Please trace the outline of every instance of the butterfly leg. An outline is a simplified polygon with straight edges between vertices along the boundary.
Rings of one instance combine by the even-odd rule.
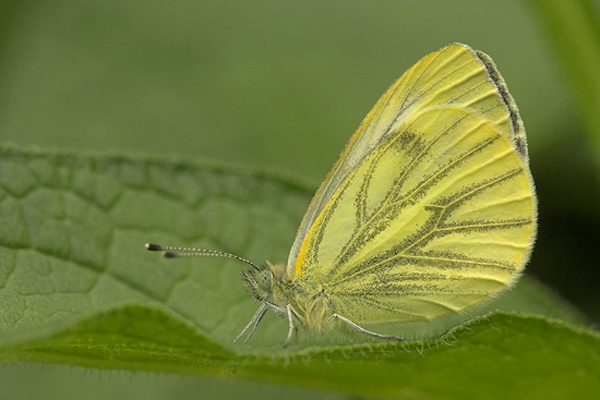
[[[265,309],[259,316],[256,321],[256,322],[253,327],[249,334],[247,336],[243,343],[247,343],[248,341],[252,336],[258,327],[261,321],[265,314],[266,314],[267,310]]]
[[[296,328],[295,327],[293,321],[293,315],[294,313],[292,307],[288,303],[287,308],[287,316],[289,324],[289,329],[288,334],[283,344],[283,347],[287,347],[291,339],[293,333]]]
[[[404,339],[396,336],[380,334],[366,329],[360,326],[348,319],[338,314],[333,314],[331,319],[336,318],[345,323],[360,333],[364,334],[381,339],[403,341]]]
[[[294,323],[294,317],[299,319],[302,323],[305,320],[288,304],[285,308],[274,303],[272,303],[267,301],[263,303],[255,313],[250,321],[241,332],[234,340],[235,343],[243,337],[250,328],[252,328],[244,341],[245,344],[254,333],[261,321],[267,311],[271,310],[277,315],[288,320],[289,326],[288,334],[282,346],[287,347],[295,330],[297,334],[297,329]]]
[[[244,328],[240,333],[233,341],[236,342],[247,332],[249,328],[253,326],[253,328],[247,337],[244,341],[245,344],[250,338],[258,326],[261,321],[267,310],[267,303],[262,303],[258,310],[255,313],[248,324]]]

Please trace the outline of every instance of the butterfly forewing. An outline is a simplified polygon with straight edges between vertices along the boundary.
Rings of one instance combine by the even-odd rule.
[[[296,272],[299,251],[312,225],[327,203],[363,159],[391,134],[398,134],[398,127],[420,110],[443,105],[450,105],[459,108],[472,110],[497,128],[500,134],[504,135],[521,148],[522,156],[526,158],[526,143],[523,128],[514,103],[492,61],[486,55],[461,44],[455,44],[446,47],[423,58],[394,83],[376,104],[363,121],[349,142],[332,169],[317,191],[302,221],[290,253],[287,265],[288,273],[292,274]]]

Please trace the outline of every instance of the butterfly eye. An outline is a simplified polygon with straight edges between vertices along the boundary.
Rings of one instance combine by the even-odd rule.
[[[271,269],[266,269],[262,271],[261,271],[256,278],[256,280],[258,287],[266,292],[271,292],[272,288],[272,274],[270,270]]]

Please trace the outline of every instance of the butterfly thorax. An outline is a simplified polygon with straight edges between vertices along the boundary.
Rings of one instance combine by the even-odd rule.
[[[242,271],[247,288],[257,300],[274,304],[276,308],[270,307],[277,315],[283,318],[287,318],[287,306],[290,305],[294,314],[295,323],[309,330],[322,333],[329,332],[333,327],[334,322],[331,318],[335,311],[332,308],[328,297],[326,284],[318,286],[291,277],[287,272],[284,265],[267,263],[265,267],[259,270]]]
[[[273,299],[279,305],[285,307],[289,304],[297,314],[299,324],[309,330],[321,333],[326,333],[331,331],[336,320],[331,318],[334,313],[327,291],[327,286],[323,284],[317,285],[305,280],[290,277],[283,265],[273,267]]]

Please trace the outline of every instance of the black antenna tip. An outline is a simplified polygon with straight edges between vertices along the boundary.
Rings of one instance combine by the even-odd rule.
[[[147,250],[152,251],[161,251],[161,246],[156,244],[147,243],[145,246]]]
[[[176,253],[172,252],[164,252],[163,256],[166,258],[177,258],[180,256]]]

